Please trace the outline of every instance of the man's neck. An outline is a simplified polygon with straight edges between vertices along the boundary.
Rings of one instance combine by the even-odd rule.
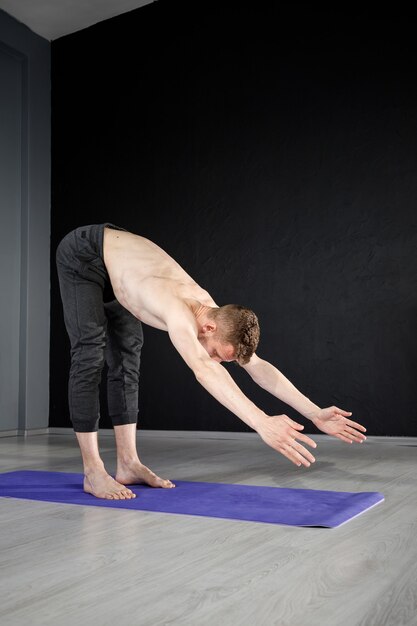
[[[187,298],[186,302],[189,307],[197,320],[200,322],[205,319],[208,313],[212,307],[207,306],[196,300],[188,299]]]

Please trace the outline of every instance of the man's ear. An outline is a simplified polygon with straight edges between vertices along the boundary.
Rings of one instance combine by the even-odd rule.
[[[202,325],[202,327],[201,330],[204,335],[211,335],[214,333],[215,333],[217,327],[214,321],[209,321]]]

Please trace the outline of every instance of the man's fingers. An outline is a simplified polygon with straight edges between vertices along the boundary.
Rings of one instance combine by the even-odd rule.
[[[313,448],[316,448],[317,446],[316,442],[306,435],[305,435],[301,433],[295,433],[294,436],[299,440]]]
[[[345,411],[340,409],[337,407],[333,407],[337,412],[338,413],[345,417],[349,417],[351,414],[352,416],[352,412]]]
[[[307,460],[311,463],[315,463],[315,457],[303,446],[299,443],[295,441],[294,441],[292,445],[293,450],[300,456]]]
[[[349,437],[351,437],[354,441],[359,442],[366,440],[366,438],[362,433],[358,433],[356,430],[349,426],[346,426],[345,429],[344,434],[347,433]]]
[[[299,467],[302,465],[302,461],[298,460],[293,453],[284,449],[280,449],[282,450],[279,450],[283,456],[284,456],[295,465],[298,467]]]
[[[352,420],[348,419],[346,419],[346,423],[351,426],[363,432],[366,432],[366,428],[360,424]],[[347,418],[353,414],[350,412],[344,411],[338,408],[339,407],[334,407],[335,411],[343,417]]]
[[[300,444],[296,441],[294,439],[291,443],[287,443],[285,447],[280,450],[288,459],[298,466],[303,465],[306,467],[308,467],[315,462],[314,456],[305,448]]]
[[[335,437],[338,438],[343,441],[347,443],[353,443],[353,440],[351,439],[347,436],[343,434],[336,434]]]
[[[303,430],[304,428],[304,426],[296,422],[287,416],[286,415],[282,415],[283,420],[287,423],[292,427],[297,430]]]
[[[366,438],[365,436],[351,428],[346,425],[344,430],[334,435],[336,437],[347,443],[362,443]]]
[[[300,455],[295,453],[295,451],[291,449],[287,449],[289,450],[281,450],[281,453],[293,463],[297,466],[299,467],[303,464],[306,468],[310,466],[310,462],[305,459]]]
[[[314,448],[318,447],[314,440],[300,432],[304,427],[285,415],[273,417],[266,421],[258,431],[264,441],[273,448],[282,454],[297,466],[303,465],[309,467],[311,463],[315,463],[315,458],[300,442]]]
[[[362,426],[362,425],[351,420],[347,420],[346,423],[348,425],[361,431],[362,432],[366,432],[366,428]]]

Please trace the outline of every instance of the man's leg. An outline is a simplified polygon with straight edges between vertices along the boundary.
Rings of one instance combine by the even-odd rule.
[[[66,327],[71,343],[71,366],[69,384],[69,400],[70,416],[80,447],[84,465],[84,490],[98,497],[112,499],[123,499],[135,497],[131,490],[114,480],[106,471],[98,451],[97,433],[99,414],[99,405],[98,390],[104,359],[106,321],[102,296],[103,292],[102,285],[94,280],[94,274],[90,275],[87,269],[77,263],[76,252],[73,248],[72,234],[58,247],[57,266]]]
[[[141,323],[115,300],[104,305],[107,318],[107,331],[106,358],[109,368],[107,377],[109,413],[113,423],[117,449],[117,465],[116,480],[124,484],[132,484],[145,483],[155,487],[170,488],[174,486],[169,480],[165,480],[159,477],[143,464],[139,459],[136,446],[139,374],[141,349],[143,344],[143,336]]]

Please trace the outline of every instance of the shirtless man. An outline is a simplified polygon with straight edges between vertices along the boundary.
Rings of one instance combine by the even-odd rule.
[[[201,385],[222,404],[258,433],[263,441],[282,454],[296,465],[309,467],[316,459],[302,444],[315,448],[317,443],[300,432],[305,428],[285,415],[268,416],[244,395],[220,362],[236,360],[248,373],[256,383],[312,421],[322,431],[348,443],[364,441],[366,428],[348,418],[352,413],[333,407],[321,409],[296,389],[288,379],[272,365],[258,357],[255,352],[259,338],[259,328],[256,316],[252,311],[236,305],[218,307],[210,295],[203,289],[166,253],[153,242],[111,224],[102,224],[77,228],[64,237],[57,249],[57,265],[66,326],[71,344],[71,368],[69,382],[69,404],[71,420],[80,446],[84,467],[84,490],[100,498],[129,499],[136,495],[126,486],[145,482],[153,487],[172,488],[174,483],[159,477],[141,463],[136,450],[136,433],[140,352],[143,341],[141,322],[169,333],[170,339]],[[97,429],[99,416],[98,387],[105,358],[109,367],[107,382],[109,411],[113,423],[117,449],[117,467],[115,479],[108,474],[99,453]],[[113,290],[113,300],[105,303],[102,296],[110,283]]]

